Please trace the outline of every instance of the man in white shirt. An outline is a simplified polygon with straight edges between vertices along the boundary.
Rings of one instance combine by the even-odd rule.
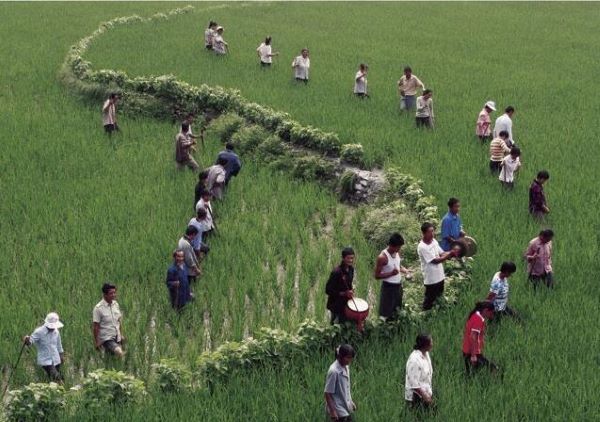
[[[408,404],[415,408],[425,408],[430,407],[433,403],[432,379],[433,371],[429,353],[432,349],[433,343],[431,335],[423,333],[417,336],[413,350],[406,363],[405,390],[405,399]]]
[[[434,115],[432,97],[433,92],[429,89],[425,89],[422,96],[419,96],[416,101],[416,124],[417,128],[426,127],[432,129],[434,125]]]
[[[271,43],[272,39],[269,35],[265,40],[256,50],[259,58],[260,58],[261,66],[266,67],[270,66],[272,63],[272,57],[278,56],[279,52],[272,52]]]
[[[119,131],[116,116],[116,105],[119,99],[116,93],[111,93],[108,99],[104,102],[102,110],[102,118],[105,131],[110,136],[115,131]]]
[[[510,149],[516,143],[513,138],[512,127],[512,117],[515,111],[514,107],[509,106],[505,108],[505,113],[498,117],[495,122],[493,134],[495,139],[499,136],[500,132],[505,131],[508,133],[508,138],[505,142]]]
[[[23,338],[24,345],[35,345],[38,353],[37,358],[37,364],[43,368],[52,382],[57,382],[62,384],[63,378],[60,372],[60,367],[64,360],[64,351],[62,345],[60,334],[58,330],[64,326],[57,313],[51,312],[46,317],[43,325],[35,329],[33,333],[29,336]]]
[[[367,85],[367,81],[368,65],[364,64],[360,64],[357,72],[355,76],[355,82],[353,91],[356,96],[364,98],[364,97],[368,97]]]
[[[381,252],[376,261],[376,266],[374,272],[374,277],[382,282],[379,307],[379,316],[387,321],[394,319],[397,315],[398,309],[402,307],[403,290],[401,274],[409,274],[408,269],[401,265],[400,249],[405,243],[403,237],[398,233],[393,233],[388,242],[388,247]]]
[[[444,283],[445,275],[443,262],[458,255],[458,251],[454,249],[445,253],[435,238],[435,232],[433,224],[429,223],[425,223],[421,226],[422,236],[422,240],[419,242],[417,250],[420,261],[424,281],[425,291],[425,295],[422,309],[427,310],[431,309],[436,299],[442,295],[444,290]]]
[[[107,352],[121,358],[124,356],[122,345],[125,340],[121,330],[122,316],[119,305],[116,300],[117,295],[116,286],[109,283],[105,283],[102,288],[103,298],[93,309],[93,331],[95,346],[99,351],[102,347]]]
[[[309,78],[309,71],[310,65],[309,50],[305,48],[301,50],[301,55],[295,58],[292,63],[292,67],[294,70],[295,79],[307,83]]]
[[[409,111],[415,109],[416,94],[418,89],[424,90],[425,88],[423,83],[414,74],[413,76],[411,67],[407,66],[404,69],[404,75],[398,81],[398,88],[401,100],[400,105],[400,109]]]

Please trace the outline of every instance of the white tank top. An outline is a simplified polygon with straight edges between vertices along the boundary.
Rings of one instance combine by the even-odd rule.
[[[397,253],[395,258],[391,256],[387,249],[385,249],[381,252],[387,257],[387,264],[383,266],[382,271],[383,273],[387,273],[391,272],[395,269],[400,269],[401,263],[401,259],[399,253]],[[401,284],[402,281],[400,273],[395,275],[387,278],[381,280],[391,284]]]

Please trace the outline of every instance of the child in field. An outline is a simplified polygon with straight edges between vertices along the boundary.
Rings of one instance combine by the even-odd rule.
[[[501,131],[498,136],[491,141],[489,146],[490,158],[489,167],[492,174],[498,174],[501,169],[501,164],[506,154],[510,153],[510,149],[506,143],[509,135],[507,131]]]
[[[368,97],[367,85],[367,81],[368,65],[360,63],[359,69],[355,76],[355,82],[353,91],[356,96],[363,98]]]
[[[356,410],[356,406],[351,397],[350,373],[349,366],[355,356],[355,352],[352,346],[348,344],[342,344],[336,350],[336,360],[329,368],[327,373],[324,391],[326,410],[327,414],[332,421],[351,422],[352,418],[351,414]]]
[[[508,306],[509,283],[508,282],[509,277],[516,272],[516,265],[512,262],[503,262],[499,272],[495,273],[491,282],[490,289],[487,300],[493,303],[496,317],[505,316],[515,317],[516,315],[515,311]]]
[[[204,33],[204,37],[205,47],[208,51],[213,49],[213,40],[215,36],[216,33],[217,23],[213,21],[210,21],[209,24]]]
[[[520,149],[517,147],[512,147],[509,155],[505,157],[500,164],[501,168],[499,179],[504,187],[510,189],[514,188],[514,181],[515,173],[519,170],[521,166],[520,155]]]
[[[216,30],[216,34],[214,37],[212,42],[213,50],[217,55],[226,55],[229,51],[228,43],[223,39],[223,35],[224,29],[222,26],[218,26]]]

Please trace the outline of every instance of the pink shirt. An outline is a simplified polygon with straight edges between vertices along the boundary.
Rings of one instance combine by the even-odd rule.
[[[526,252],[526,256],[528,263],[527,269],[529,274],[537,276],[552,272],[552,241],[545,243],[542,242],[538,236],[530,241]],[[531,260],[528,258],[538,254],[535,259]]]
[[[491,119],[485,108],[479,113],[476,125],[476,136],[491,136]]]

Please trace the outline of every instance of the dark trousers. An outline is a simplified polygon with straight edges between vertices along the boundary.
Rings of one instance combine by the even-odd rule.
[[[381,288],[379,311],[379,315],[388,319],[393,319],[397,316],[398,308],[402,308],[403,288],[401,284],[394,284],[383,281]]]
[[[353,420],[351,415],[345,416],[346,417],[331,418],[328,414],[326,419],[327,421],[344,422],[352,422]]]
[[[425,285],[425,293],[424,300],[422,306],[422,310],[428,310],[432,308],[434,303],[437,299],[439,297],[443,294],[444,290],[444,280],[437,283],[429,285]]]
[[[430,128],[432,127],[431,120],[431,118],[429,117],[416,117],[416,127],[419,128],[423,127]]]
[[[43,370],[44,369],[48,376],[51,382],[62,382],[63,378],[60,372],[60,368],[61,364],[55,366],[53,365],[42,366]]]
[[[413,401],[406,401],[407,405],[412,409],[418,412],[428,412],[434,410],[434,405],[432,404],[426,403],[417,393],[413,393],[412,400]]]
[[[549,288],[553,288],[554,287],[553,280],[553,275],[550,271],[550,273],[546,273],[539,275],[537,275],[529,274],[528,279],[532,284],[535,290],[541,284],[542,284]]]
[[[489,166],[490,170],[492,174],[499,174],[501,171],[501,162],[497,161],[491,161],[490,159]]]
[[[487,135],[489,136],[478,136],[479,140],[483,143],[488,142],[491,140],[491,135]]]
[[[463,353],[463,356],[465,364],[466,371],[468,375],[471,375],[483,368],[486,368],[492,373],[498,372],[499,368],[496,364],[490,361],[484,356],[481,354],[477,354],[477,361],[473,363],[470,361],[471,355],[469,354]]]
[[[330,310],[331,314],[330,322],[332,326],[336,323],[340,324],[344,324],[344,323],[349,320],[345,317],[345,315],[343,311],[339,312],[335,312]]]

